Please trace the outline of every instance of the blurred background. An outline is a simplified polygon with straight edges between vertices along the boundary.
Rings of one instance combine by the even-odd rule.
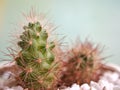
[[[58,32],[67,36],[65,40],[65,42],[71,43],[70,42],[75,40],[77,36],[79,36],[81,40],[85,40],[86,37],[89,37],[89,39],[106,47],[104,51],[105,56],[108,55],[112,55],[112,57],[108,58],[107,58],[106,62],[110,63],[114,63],[120,65],[120,0],[0,0],[0,50],[5,51],[6,51],[6,47],[10,46],[9,45],[8,41],[10,40],[10,33],[14,31],[16,27],[15,25],[20,22],[23,18],[22,13],[25,12],[29,12],[32,6],[34,8],[39,12],[37,13],[42,12],[47,14],[48,18],[50,18],[53,23],[54,21],[55,25],[59,26],[58,31]],[[0,53],[0,58],[3,58],[3,54]]]

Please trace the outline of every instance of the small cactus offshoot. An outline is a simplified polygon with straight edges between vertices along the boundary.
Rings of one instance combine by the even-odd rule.
[[[53,51],[56,45],[55,44],[53,41],[49,41],[48,43],[48,34],[45,29],[43,29],[39,22],[33,22],[35,23],[30,23],[26,26],[23,27],[24,31],[20,36],[20,42],[19,40],[18,44],[21,49],[19,53],[18,54],[15,59],[16,63],[21,70],[21,72],[19,76],[20,79],[23,84],[24,87],[29,89],[30,90],[54,90],[57,80],[59,68],[59,64],[55,59],[55,53]]]
[[[64,62],[64,66],[62,67],[64,67],[61,79],[62,84],[66,86],[70,86],[75,83],[79,84],[80,85],[84,83],[88,83],[92,80],[94,81],[98,80],[99,73],[99,69],[101,65],[100,64],[101,61],[100,60],[102,59],[100,53],[101,55],[101,51],[98,46],[99,45],[95,45],[90,42],[91,41],[86,40],[86,41],[82,43],[83,42],[77,42],[75,46],[72,49],[67,52],[67,58],[69,59]]]

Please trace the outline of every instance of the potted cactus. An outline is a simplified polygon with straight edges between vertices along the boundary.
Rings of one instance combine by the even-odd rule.
[[[50,35],[49,30],[51,28],[45,28],[41,21],[37,17],[33,15],[29,15],[31,16],[26,18],[29,19],[29,20],[27,24],[23,26],[23,32],[19,35],[19,39],[17,43],[16,44],[21,49],[17,50],[13,49],[14,48],[10,48],[7,50],[11,53],[8,55],[12,56],[13,62],[11,65],[2,67],[0,70],[0,77],[1,75],[0,82],[0,89],[5,90],[118,90],[120,89],[119,84],[120,86],[120,71],[115,68],[106,65],[102,63],[103,57],[102,59],[101,53],[102,50],[99,49],[99,45],[95,45],[91,43],[91,42],[87,40],[84,42],[77,42],[76,45],[64,52],[63,51],[60,46],[58,46],[57,42],[54,40],[50,39]],[[103,85],[107,82],[108,86],[112,85],[113,87],[110,87],[114,89],[109,89],[108,87]],[[104,77],[106,77],[112,80],[110,82],[115,84],[109,84],[107,79]],[[118,78],[115,79],[109,76],[113,74],[113,75]],[[104,81],[101,81],[101,78],[104,79]],[[104,73],[109,72],[109,75],[108,74]],[[116,86],[114,87],[114,85],[118,85]],[[114,83],[117,82],[119,83]]]

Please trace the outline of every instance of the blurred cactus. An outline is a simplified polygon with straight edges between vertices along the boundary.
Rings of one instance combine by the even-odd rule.
[[[57,82],[58,73],[59,69],[59,64],[55,59],[55,52],[53,52],[53,50],[55,47],[56,46],[54,42],[52,41],[48,42],[48,34],[45,29],[43,29],[39,22],[35,22],[33,23],[29,23],[28,26],[25,26],[23,27],[24,31],[20,36],[20,42],[19,40],[18,44],[21,49],[21,51],[20,51],[15,59],[16,63],[21,70],[19,77],[22,82],[24,87],[29,89],[30,90],[54,90],[55,86]]]
[[[100,53],[101,55],[101,50],[99,50],[99,46],[97,45],[92,44],[90,41],[86,40],[86,41],[82,43],[83,42],[77,42],[75,46],[70,50],[67,53],[67,59],[64,63],[63,74],[62,72],[63,76],[61,78],[62,85],[69,86],[70,86],[74,83],[80,84],[80,85],[84,83],[88,83],[93,80],[94,81],[98,80],[99,74],[100,74],[99,72],[101,64],[100,63],[101,61],[100,60],[104,58],[101,58]]]

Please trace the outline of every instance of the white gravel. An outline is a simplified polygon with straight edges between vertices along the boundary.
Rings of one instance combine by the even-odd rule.
[[[87,83],[86,83],[80,86],[76,84],[73,84],[72,86],[65,89],[61,89],[64,90],[120,90],[120,73],[112,72],[107,72],[102,75],[104,76],[101,76],[100,80],[97,82],[91,81],[89,86]]]
[[[120,73],[118,72],[107,72],[102,75],[104,76],[101,76],[99,81],[97,82],[91,81],[89,86],[87,83],[86,83],[80,86],[76,84],[73,84],[72,86],[65,89],[60,89],[63,90],[120,90]],[[5,86],[6,84],[7,83],[11,81],[12,80],[11,77],[12,79],[11,75],[14,75],[10,72],[6,72],[1,76],[0,77],[0,88],[2,88],[4,90],[24,90],[21,86],[17,86],[9,88],[10,87]],[[59,88],[58,90],[60,90]]]

